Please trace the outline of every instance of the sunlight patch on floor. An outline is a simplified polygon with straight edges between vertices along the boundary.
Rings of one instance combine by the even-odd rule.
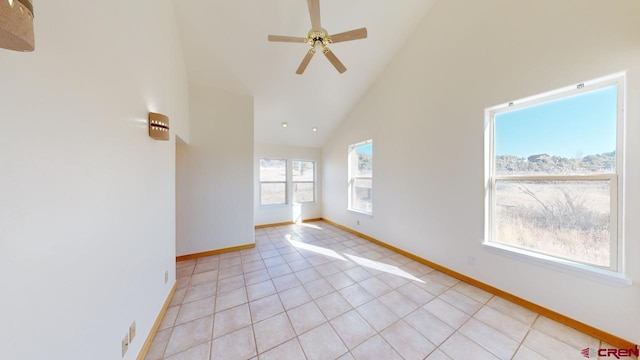
[[[359,265],[363,266],[394,275],[398,276],[403,277],[410,280],[415,281],[422,283],[426,283],[425,282],[409,273],[395,266],[375,261],[353,255],[343,254],[354,262]]]
[[[300,249],[309,251],[341,260],[346,261],[348,260],[339,254],[333,250],[313,245],[294,240],[292,240],[290,235],[286,235],[287,240],[295,247]]]
[[[313,245],[295,240],[292,239],[290,234],[286,234],[285,237],[290,244],[299,249],[310,251],[322,255],[341,260],[346,261],[350,260],[359,265],[408,279],[416,282],[424,283],[424,281],[405,271],[395,266],[364,258],[353,255],[343,254],[346,258],[333,250],[319,246]]]
[[[323,230],[323,228],[316,225],[315,225],[308,223],[298,222],[300,223],[296,223],[296,225],[304,227],[311,228],[319,230]]]

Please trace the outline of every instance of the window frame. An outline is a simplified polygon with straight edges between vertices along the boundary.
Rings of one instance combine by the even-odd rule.
[[[617,279],[625,272],[624,253],[623,221],[624,217],[623,191],[625,146],[625,119],[626,73],[618,73],[602,78],[588,81],[530,97],[485,109],[485,233],[483,245],[499,249],[518,256],[542,261],[556,267],[570,268],[603,274]],[[547,103],[604,88],[617,85],[616,147],[616,167],[614,173],[609,173],[582,175],[495,175],[495,117],[500,114]],[[610,266],[606,267],[548,254],[495,241],[496,221],[496,183],[503,180],[523,181],[609,181],[610,187]]]
[[[353,158],[352,154],[357,147],[369,144],[371,144],[372,148],[372,159],[373,157],[373,139],[369,139],[361,142],[349,145],[348,150],[348,201],[347,210],[368,215],[373,216],[373,167],[372,169],[371,176],[355,176],[352,174],[353,168]],[[355,208],[353,206],[354,186],[355,180],[371,180],[371,211],[364,210]]]
[[[289,165],[287,159],[266,157],[262,157],[258,159],[259,197],[259,205],[262,207],[268,207],[288,205],[289,201],[288,192],[288,187]],[[285,176],[284,181],[262,181],[262,175],[261,166],[262,160],[277,161],[284,161],[285,167]],[[283,203],[267,204],[262,203],[262,184],[284,184],[285,189],[284,190],[285,197]]]
[[[317,176],[316,171],[317,167],[316,165],[316,161],[312,160],[291,159],[291,171],[292,193],[292,203],[305,204],[316,203],[316,199],[317,195],[316,190],[316,184]],[[294,181],[294,162],[307,162],[312,163],[313,169],[313,181]],[[295,201],[296,184],[309,184],[309,183],[313,185],[313,200],[309,201],[305,201],[301,202]]]

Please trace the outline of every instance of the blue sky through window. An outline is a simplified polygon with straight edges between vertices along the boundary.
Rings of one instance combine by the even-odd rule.
[[[372,145],[373,144],[370,143],[366,144],[356,147],[356,151],[359,153],[363,153],[371,155],[372,153]]]
[[[608,87],[516,110],[495,115],[495,145],[496,155],[513,155],[521,157],[527,157],[531,155],[542,154],[571,158],[614,151],[616,146],[617,90],[617,86],[613,85]]]

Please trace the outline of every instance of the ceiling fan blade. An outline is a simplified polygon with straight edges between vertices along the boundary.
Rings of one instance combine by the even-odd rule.
[[[327,58],[338,71],[340,74],[344,73],[347,69],[335,55],[331,50],[327,49],[327,50],[324,54]]]
[[[295,73],[299,75],[303,74],[315,53],[314,49],[310,49],[304,58]]]
[[[363,39],[367,37],[367,28],[360,28],[353,30],[344,32],[329,36],[331,37],[332,43],[336,43],[360,39]]]
[[[301,43],[305,43],[307,39],[306,38],[298,37],[287,36],[273,35],[268,35],[268,41],[275,42],[286,42]]]
[[[321,25],[319,0],[307,0],[310,15],[312,27],[312,30],[317,31],[318,31],[322,30]]]

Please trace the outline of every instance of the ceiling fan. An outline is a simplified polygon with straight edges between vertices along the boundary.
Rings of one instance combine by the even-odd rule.
[[[268,40],[274,42],[282,42],[303,43],[311,46],[295,73],[300,75],[303,74],[316,51],[316,47],[320,46],[324,55],[338,71],[340,73],[344,73],[347,69],[342,63],[328,47],[329,44],[354,40],[367,38],[367,28],[361,28],[332,35],[328,35],[327,31],[321,27],[319,0],[307,0],[312,27],[306,38],[299,37],[272,35],[268,35]]]

